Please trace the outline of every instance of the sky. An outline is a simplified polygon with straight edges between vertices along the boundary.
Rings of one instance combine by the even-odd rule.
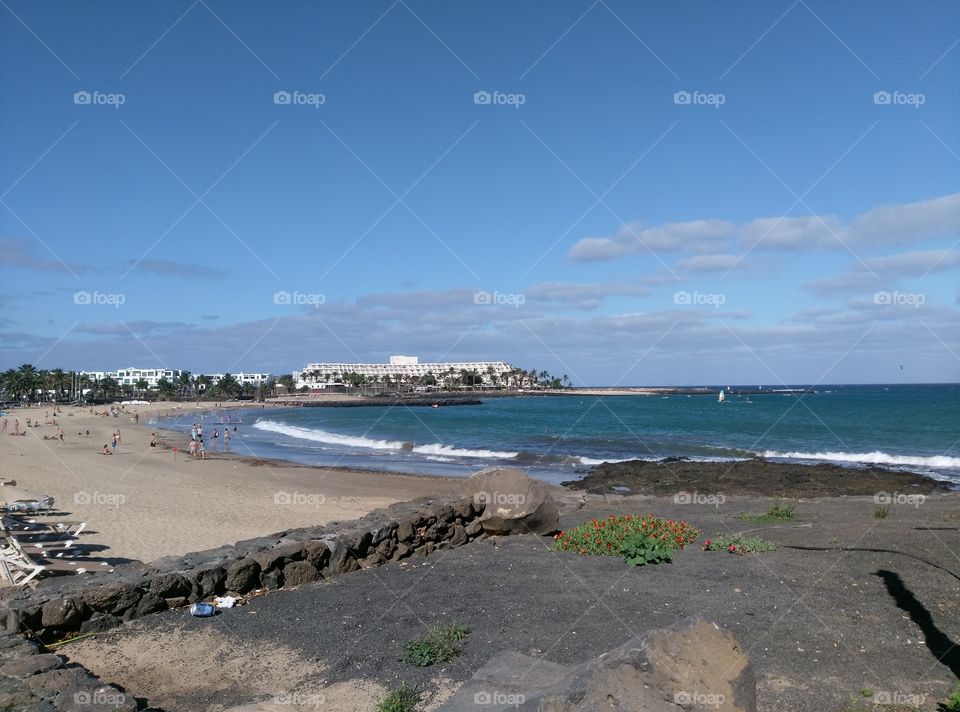
[[[735,3],[554,0],[550,2],[401,0],[263,3],[211,0],[148,3],[0,1],[0,369],[20,366],[96,370],[160,366],[200,372],[289,372],[315,361],[382,362],[397,353],[429,360],[501,360],[571,378],[576,385],[629,385],[952,382],[960,380],[960,6],[955,2],[760,0]]]

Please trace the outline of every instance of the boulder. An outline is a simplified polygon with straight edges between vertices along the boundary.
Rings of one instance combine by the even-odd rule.
[[[485,533],[502,535],[531,533],[540,535],[552,533],[558,529],[559,518],[557,505],[542,482],[528,477],[524,471],[517,468],[487,468],[472,475],[465,483],[466,490],[478,508],[483,507],[483,513],[479,520]]]
[[[619,648],[576,666],[563,666],[507,651],[498,654],[473,675],[440,710],[444,712],[464,712],[468,711],[505,712],[509,710],[564,712],[592,712],[599,709],[623,712],[756,712],[756,682],[749,659],[732,634],[700,617],[635,638]]]
[[[231,591],[235,591],[239,593],[246,593],[258,587],[261,568],[259,564],[251,557],[230,562],[226,570],[225,588]]]
[[[83,601],[93,610],[97,612],[118,615],[137,604],[142,594],[141,590],[135,586],[122,584],[108,584],[85,590],[82,595]]]
[[[47,601],[42,608],[41,623],[43,627],[58,630],[66,630],[76,628],[89,616],[89,609],[79,596]]]
[[[150,591],[163,598],[184,597],[189,596],[191,589],[191,585],[185,576],[179,573],[173,572],[157,574],[151,581],[150,586]]]
[[[286,565],[283,570],[283,578],[284,586],[296,586],[311,582],[316,580],[320,577],[319,572],[314,565],[306,561],[295,561]]]

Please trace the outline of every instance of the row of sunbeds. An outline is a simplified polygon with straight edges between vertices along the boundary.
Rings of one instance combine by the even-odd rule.
[[[0,481],[0,579],[11,585],[26,585],[42,575],[63,573],[82,574],[113,570],[109,563],[90,558],[84,546],[77,540],[86,527],[86,523],[46,520],[53,512],[53,498],[34,494],[16,487],[16,482]]]

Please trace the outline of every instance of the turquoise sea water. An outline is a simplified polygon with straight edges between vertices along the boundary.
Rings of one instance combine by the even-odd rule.
[[[731,396],[719,404],[716,395],[672,396],[560,396],[486,399],[481,406],[252,409],[246,412],[229,447],[236,453],[266,457],[278,457],[305,463],[436,474],[465,474],[493,464],[517,464],[552,482],[577,477],[599,462],[677,456],[707,460],[723,460],[759,456],[799,462],[831,461],[848,465],[877,464],[918,472],[960,484],[960,384],[895,386],[817,386],[814,393]],[[164,424],[165,428],[188,429],[194,414]],[[219,418],[212,412],[204,414],[205,435],[211,435]]]

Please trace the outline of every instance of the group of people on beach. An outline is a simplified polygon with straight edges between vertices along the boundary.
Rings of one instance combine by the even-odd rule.
[[[119,428],[113,433],[111,445],[104,444],[102,452],[103,455],[111,455],[115,454],[116,448],[120,446],[122,440]]]

